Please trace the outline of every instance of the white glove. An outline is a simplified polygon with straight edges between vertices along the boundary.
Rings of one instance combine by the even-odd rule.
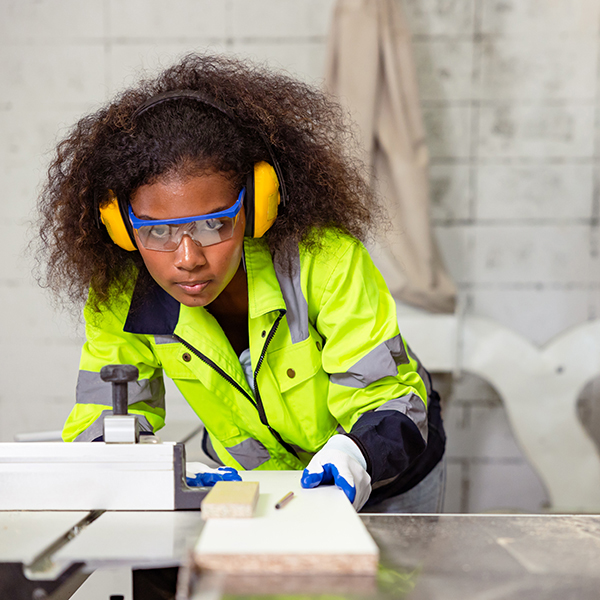
[[[304,471],[301,478],[301,484],[303,488],[311,488],[324,484],[334,484],[344,492],[357,511],[365,504],[371,493],[371,479],[366,469],[366,461],[360,449],[352,439],[344,435],[334,435],[312,459]]]
[[[188,486],[197,487],[213,487],[217,481],[242,481],[236,469],[229,467],[224,467],[212,468],[202,463],[194,463],[194,472],[186,471],[186,482]]]

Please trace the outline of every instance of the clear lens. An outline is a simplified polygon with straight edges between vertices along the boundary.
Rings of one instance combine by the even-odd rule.
[[[184,235],[188,235],[198,244],[204,247],[216,244],[232,238],[239,214],[233,218],[223,217],[216,219],[209,219],[194,221],[178,225],[151,225],[139,227],[136,231],[140,241],[145,249],[163,251],[174,251],[179,245]]]

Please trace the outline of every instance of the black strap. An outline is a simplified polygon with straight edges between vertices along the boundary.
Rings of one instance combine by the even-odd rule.
[[[243,127],[256,131],[260,136],[271,157],[272,165],[275,170],[279,182],[281,202],[285,208],[287,201],[287,192],[281,168],[275,156],[274,150],[266,134],[260,129],[255,126],[245,124],[240,122],[228,107],[209,97],[197,90],[172,90],[157,94],[151,97],[141,104],[134,112],[132,116],[134,120],[154,106],[161,104],[167,101],[185,99],[190,99],[195,100],[212,107],[224,114],[235,123]]]

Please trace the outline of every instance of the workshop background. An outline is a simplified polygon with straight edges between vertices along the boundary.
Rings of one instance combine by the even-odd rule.
[[[398,0],[411,30],[430,160],[433,226],[445,263],[459,290],[458,306],[468,314],[487,316],[541,346],[566,329],[600,315],[600,206],[598,197],[600,0]],[[55,144],[79,117],[99,107],[115,92],[136,81],[141,68],[156,70],[188,51],[234,52],[285,70],[317,85],[322,84],[334,0],[0,0],[0,215],[3,219],[0,270],[0,355],[3,382],[0,391],[0,441],[10,441],[19,433],[60,429],[73,404],[83,328],[71,312],[54,310],[49,294],[37,287],[31,275],[32,259],[23,253],[37,193]],[[486,382],[465,373],[437,378],[445,393],[445,417],[448,435],[448,469],[446,512],[544,511],[547,492],[515,442],[500,398]],[[585,390],[578,405],[587,427],[600,439],[600,403],[593,382]],[[168,422],[174,435],[190,425],[193,414],[173,392],[168,400]]]

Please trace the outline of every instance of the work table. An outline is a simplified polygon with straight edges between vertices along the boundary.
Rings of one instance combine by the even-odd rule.
[[[381,550],[381,564],[377,580],[362,577],[258,576],[201,576],[196,587],[196,597],[210,592],[215,599],[226,593],[232,598],[255,594],[298,593],[308,595],[334,594],[340,597],[396,598],[405,596],[412,599],[518,598],[577,599],[597,598],[600,587],[600,516],[566,515],[361,515],[362,520]],[[104,513],[52,556],[55,563],[84,562],[88,571],[118,567],[146,568],[184,564],[203,526],[199,512],[122,512]],[[0,561],[27,563],[85,515],[72,512],[1,512],[0,517]]]
[[[600,596],[600,515],[474,515],[470,514],[408,515],[363,514],[359,516],[379,548],[380,560],[377,576],[339,575],[230,575],[199,573],[191,556],[205,525],[200,510],[75,511],[49,510],[0,511],[0,598],[31,600],[34,588],[43,587],[49,600],[67,600],[83,582],[82,589],[74,594],[74,600],[89,600],[83,589],[99,590],[108,573],[117,570],[126,575],[119,590],[92,597],[104,600],[118,593],[131,600],[131,570],[176,567],[192,581],[191,593],[178,596],[178,600],[258,595],[262,597],[300,594],[307,597],[329,594],[341,598],[399,598],[438,600],[538,598],[563,600],[567,598],[590,599]],[[262,501],[255,516],[265,517],[265,500],[269,507],[292,488],[299,494],[297,472],[241,472],[243,479],[260,481]],[[277,522],[286,523],[302,505],[299,498],[291,502]],[[340,490],[317,488],[315,495],[340,501]],[[330,505],[326,504],[315,514],[298,516],[319,523]],[[335,510],[349,509],[350,520],[360,524],[346,502]],[[323,533],[334,513],[323,527],[312,524],[312,530]],[[327,546],[327,538],[315,544],[319,550]],[[15,587],[6,587],[11,580]]]
[[[380,548],[382,568],[389,569],[387,580],[382,576],[379,587],[382,599],[386,597],[385,589],[393,595],[394,581],[400,589],[413,590],[407,597],[451,600],[539,598],[563,600],[567,598],[587,599],[598,598],[600,587],[600,516],[560,515],[463,515],[444,514],[431,516],[423,515],[363,516],[366,526]]]

